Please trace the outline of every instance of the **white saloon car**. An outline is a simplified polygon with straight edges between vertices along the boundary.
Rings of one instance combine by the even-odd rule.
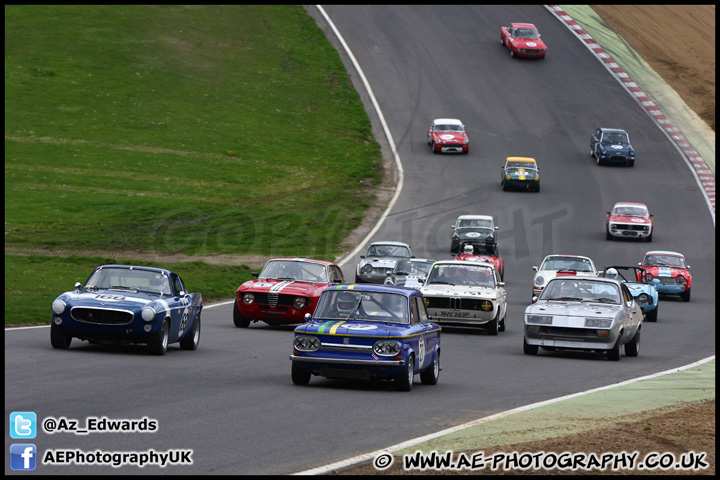
[[[535,303],[528,306],[525,310],[523,352],[529,355],[537,354],[539,348],[550,350],[580,350],[606,353],[609,360],[619,360],[624,345],[625,356],[636,357],[639,352],[640,332],[643,320],[643,313],[640,306],[633,297],[626,284],[614,279],[599,277],[562,276],[555,278],[549,282]]]
[[[424,284],[420,290],[424,297],[428,312],[436,324],[452,326],[468,326],[485,328],[489,335],[497,335],[498,331],[504,331],[507,311],[507,294],[497,268],[491,263],[487,262],[449,260],[435,262]]]

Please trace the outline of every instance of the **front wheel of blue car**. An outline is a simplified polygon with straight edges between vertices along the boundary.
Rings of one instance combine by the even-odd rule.
[[[412,387],[414,378],[414,355],[409,355],[407,362],[401,373],[398,374],[395,379],[395,386],[398,391],[410,391]]]
[[[166,353],[169,340],[169,325],[167,320],[164,320],[161,326],[156,333],[147,344],[148,352],[153,355],[163,355]]]
[[[72,338],[70,334],[60,329],[61,328],[53,323],[51,326],[51,344],[53,348],[60,349],[65,349],[69,348]]]
[[[200,333],[201,327],[201,319],[199,313],[192,328],[192,330],[184,339],[180,341],[180,345],[181,349],[186,350],[196,350],[199,344]]]
[[[427,369],[420,374],[421,382],[426,385],[433,385],[437,384],[439,378],[440,364],[440,351],[437,351],[433,360],[433,363],[430,368]]]
[[[652,310],[647,313],[646,316],[645,320],[649,322],[657,322],[657,316],[659,307],[659,303],[654,310]]]
[[[308,385],[311,377],[311,373],[305,371],[296,366],[295,362],[292,362],[291,372],[292,382],[297,385]]]

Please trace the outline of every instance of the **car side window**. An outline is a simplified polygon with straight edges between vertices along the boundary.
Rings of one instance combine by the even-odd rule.
[[[626,303],[632,301],[632,296],[629,291],[626,285],[624,284],[620,284],[621,289],[623,298],[623,302]]]
[[[175,294],[179,294],[180,291],[185,291],[182,281],[179,276],[173,274],[172,279],[173,285],[173,289]]]
[[[420,322],[425,323],[429,322],[430,320],[429,316],[426,309],[426,306],[422,297],[416,297],[415,300],[417,302],[417,306],[418,314]]]
[[[410,307],[411,305],[410,312],[410,324],[413,325],[418,323],[419,322],[419,318],[417,304],[416,299],[411,298]]]

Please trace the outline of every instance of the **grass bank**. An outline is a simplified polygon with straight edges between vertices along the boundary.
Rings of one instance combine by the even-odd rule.
[[[382,177],[380,148],[372,137],[369,121],[339,57],[302,6],[88,6],[44,5],[40,6],[5,6],[5,247],[55,250],[91,249],[201,255],[287,255],[331,259],[343,250],[342,241],[360,222]],[[54,258],[6,256],[6,324],[49,321],[49,305],[53,297],[85,278],[98,263],[139,263],[130,258]],[[242,281],[250,278],[248,268],[198,264],[161,265],[179,273],[194,291],[200,291],[206,299],[228,298]],[[50,289],[38,299],[37,284]]]

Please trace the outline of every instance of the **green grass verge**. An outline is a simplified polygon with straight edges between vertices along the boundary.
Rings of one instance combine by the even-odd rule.
[[[154,252],[160,253],[291,256],[333,259],[344,249],[342,242],[360,222],[382,177],[380,148],[371,135],[370,122],[337,53],[302,6],[29,5],[5,7],[5,246],[15,248]],[[96,264],[91,260],[46,260],[54,268],[35,272],[30,285],[44,284],[52,290],[40,300],[37,289],[15,288],[25,282],[20,267],[8,268],[6,255],[6,323],[27,323],[28,315],[16,319],[11,301],[26,305],[20,312],[45,311],[38,321],[47,321],[47,309],[55,295],[71,288],[78,275],[84,280]],[[229,280],[222,267],[182,264],[173,269],[207,298],[217,295],[213,289]],[[130,258],[108,258],[106,263],[141,263]],[[240,279],[235,279],[223,297],[231,297]]]

